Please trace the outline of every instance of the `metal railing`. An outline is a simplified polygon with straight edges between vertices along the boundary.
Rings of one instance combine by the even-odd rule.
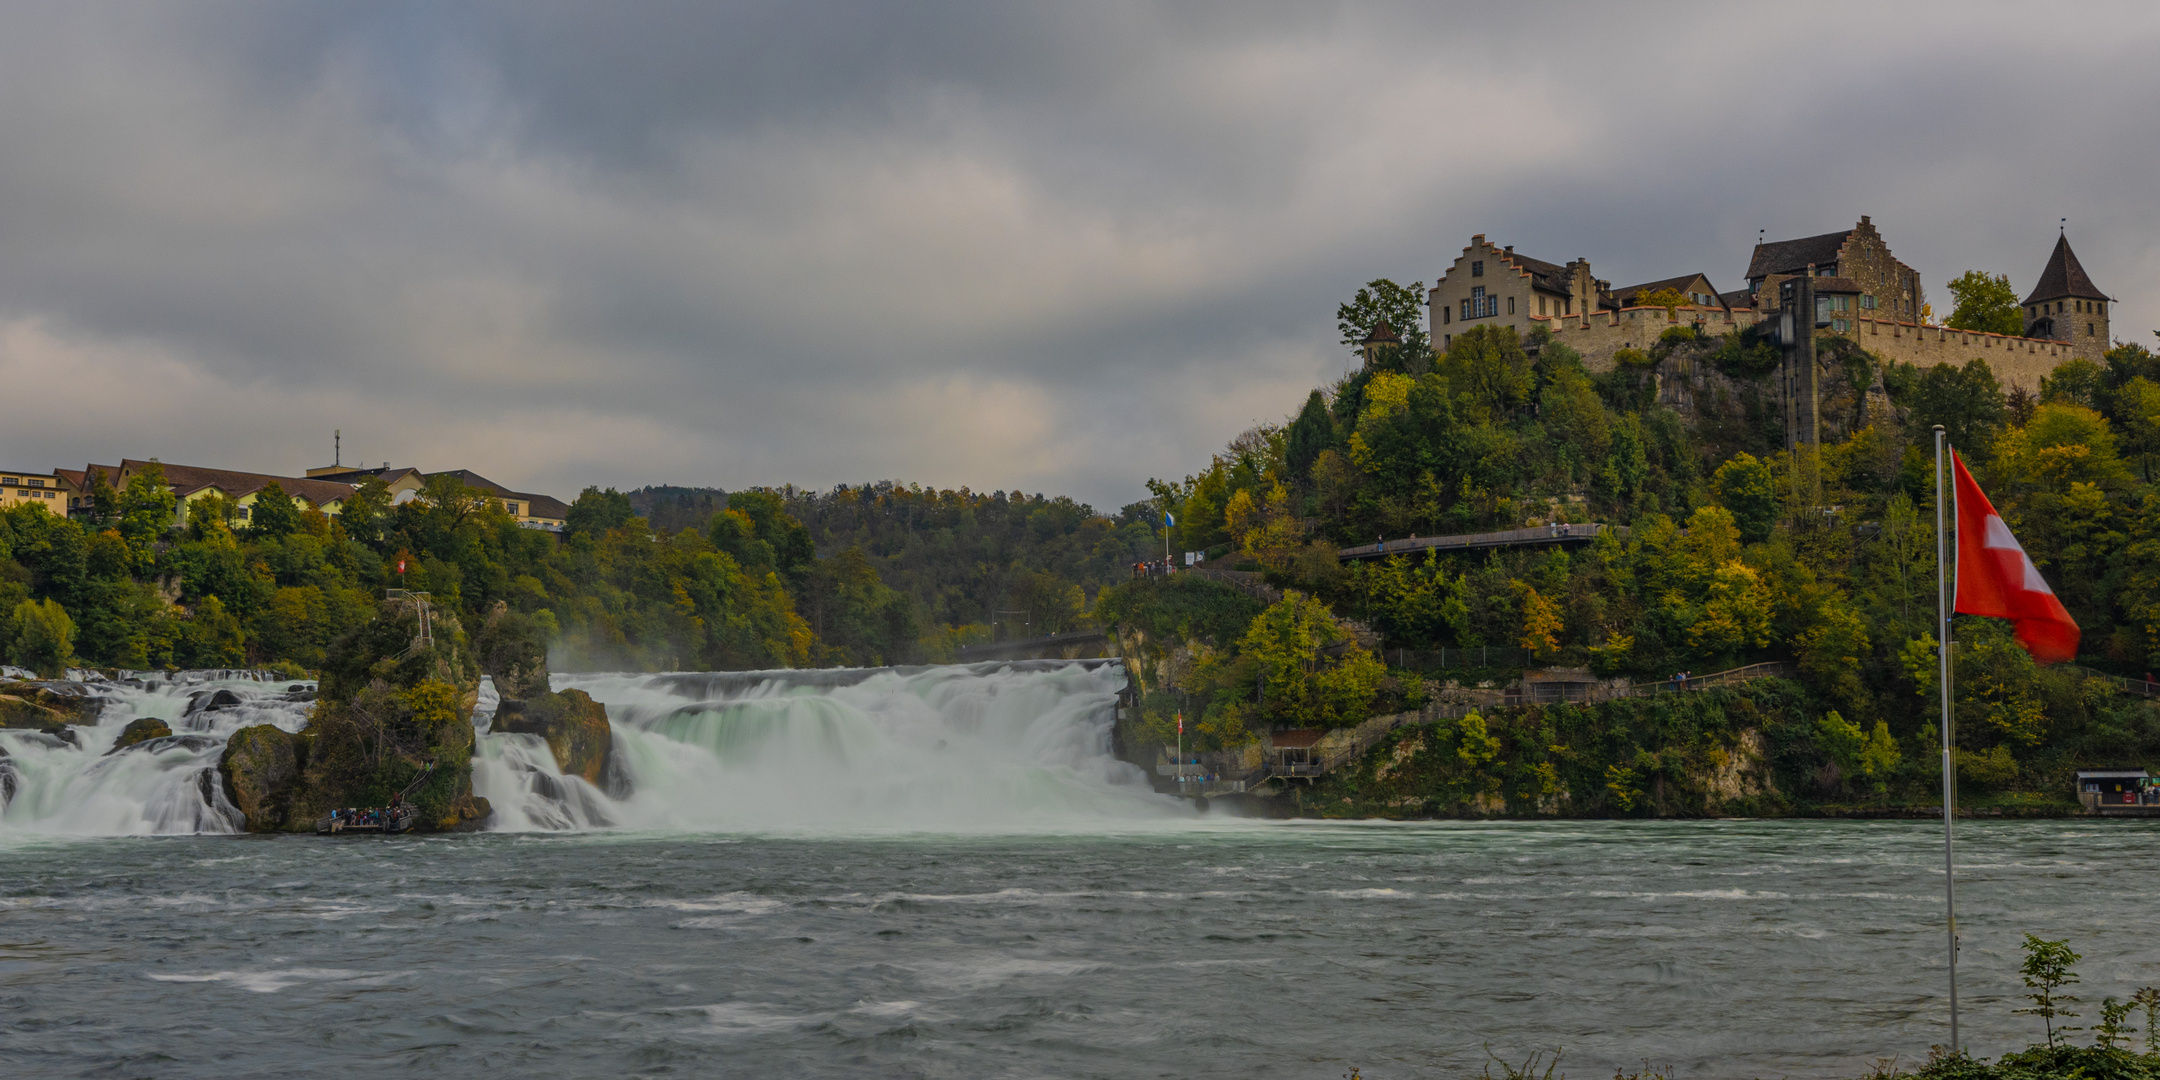
[[[1486,533],[1384,540],[1371,544],[1350,546],[1338,549],[1338,559],[1347,560],[1431,550],[1472,550],[1489,548],[1587,542],[1594,540],[1601,532],[1612,531],[1623,539],[1629,535],[1628,527],[1594,523],[1556,523],[1550,525]]]

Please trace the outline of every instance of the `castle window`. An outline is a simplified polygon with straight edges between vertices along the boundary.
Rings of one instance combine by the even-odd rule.
[[[1540,316],[1548,314],[1547,308],[1548,302],[1547,298],[1541,296],[1539,299],[1539,312]]]
[[[1515,297],[1511,296],[1507,298],[1507,312],[1511,315],[1515,314]]]
[[[1471,276],[1475,277],[1479,277],[1483,276],[1484,270],[1484,264],[1482,260],[1476,260],[1471,263]]]
[[[2094,324],[2089,322],[2087,328],[2087,333],[2089,337],[2094,335]]]

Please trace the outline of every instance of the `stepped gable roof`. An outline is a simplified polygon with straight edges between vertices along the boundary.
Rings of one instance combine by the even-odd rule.
[[[163,470],[168,486],[184,497],[211,487],[234,499],[258,492],[275,481],[288,496],[297,496],[316,506],[349,498],[355,490],[351,484],[157,462]],[[137,472],[153,463],[144,460],[123,459],[117,472],[123,473]]]
[[[2046,300],[2065,299],[2081,299],[2110,300],[2114,299],[2098,290],[2084,270],[2068,244],[2066,235],[2059,235],[2057,243],[2042,274],[2031,293],[2022,303],[2030,305]]]
[[[1382,318],[1363,340],[1363,344],[1399,344],[1401,339],[1389,322]]]
[[[1797,239],[1759,244],[1755,247],[1746,277],[1752,281],[1774,274],[1804,273],[1808,266],[1829,264],[1838,261],[1840,252],[1853,230],[1848,230]]]
[[[1708,282],[1707,276],[1699,273],[1695,273],[1628,286],[1612,290],[1611,295],[1623,306],[1632,306],[1636,296],[1642,293],[1670,289],[1683,292],[1689,291],[1685,287],[1698,279]],[[1721,298],[1724,294],[1716,293],[1712,284],[1712,295]]]
[[[1526,271],[1532,279],[1533,287],[1557,294],[1567,295],[1571,291],[1569,285],[1571,274],[1565,266],[1536,259],[1503,249],[1502,258],[1520,271]]]

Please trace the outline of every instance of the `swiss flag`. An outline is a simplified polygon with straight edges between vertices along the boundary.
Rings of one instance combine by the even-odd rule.
[[[2016,638],[2041,663],[2074,660],[2082,632],[1953,450],[1958,538],[1956,612],[2012,620]]]

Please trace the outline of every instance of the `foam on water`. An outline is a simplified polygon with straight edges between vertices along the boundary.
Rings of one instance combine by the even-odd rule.
[[[1113,663],[1026,662],[921,668],[713,673],[562,675],[554,686],[584,690],[606,705],[614,728],[613,769],[600,788],[562,772],[537,736],[483,733],[475,762],[475,789],[495,806],[495,829],[560,831],[610,827],[679,831],[901,830],[1006,831],[1185,818],[1180,803],[1154,794],[1140,770],[1111,756],[1112,705],[1125,677]]]
[[[293,687],[314,688],[310,681],[269,680],[266,674],[242,671],[195,671],[169,676],[162,672],[122,672],[120,680],[108,680],[94,673],[70,672],[71,681],[97,703],[98,721],[93,725],[69,725],[64,736],[23,729],[0,729],[0,837],[15,834],[102,835],[221,833],[239,831],[242,817],[225,796],[218,765],[226,739],[241,727],[269,723],[291,732],[305,726],[308,704],[286,697]],[[111,752],[125,726],[141,717],[163,719],[174,734]],[[189,708],[221,690],[239,703],[216,709]]]
[[[490,829],[515,832],[571,832],[613,829],[707,832],[1032,831],[1191,820],[1184,803],[1154,794],[1142,772],[1111,755],[1112,705],[1125,679],[1116,663],[1038,661],[938,667],[710,673],[559,675],[555,687],[582,689],[607,706],[614,731],[611,769],[599,786],[564,772],[539,736],[492,731],[496,689],[484,679],[475,713],[474,787],[494,808]],[[242,727],[268,723],[290,732],[305,727],[309,706],[292,683],[238,670],[125,674],[116,681],[77,671],[72,680],[98,702],[98,721],[56,736],[30,730],[0,730],[0,836],[228,833],[242,828],[217,770],[226,739]],[[108,754],[128,723],[147,716],[163,719],[174,735]],[[219,690],[229,695],[222,708],[201,707]]]

